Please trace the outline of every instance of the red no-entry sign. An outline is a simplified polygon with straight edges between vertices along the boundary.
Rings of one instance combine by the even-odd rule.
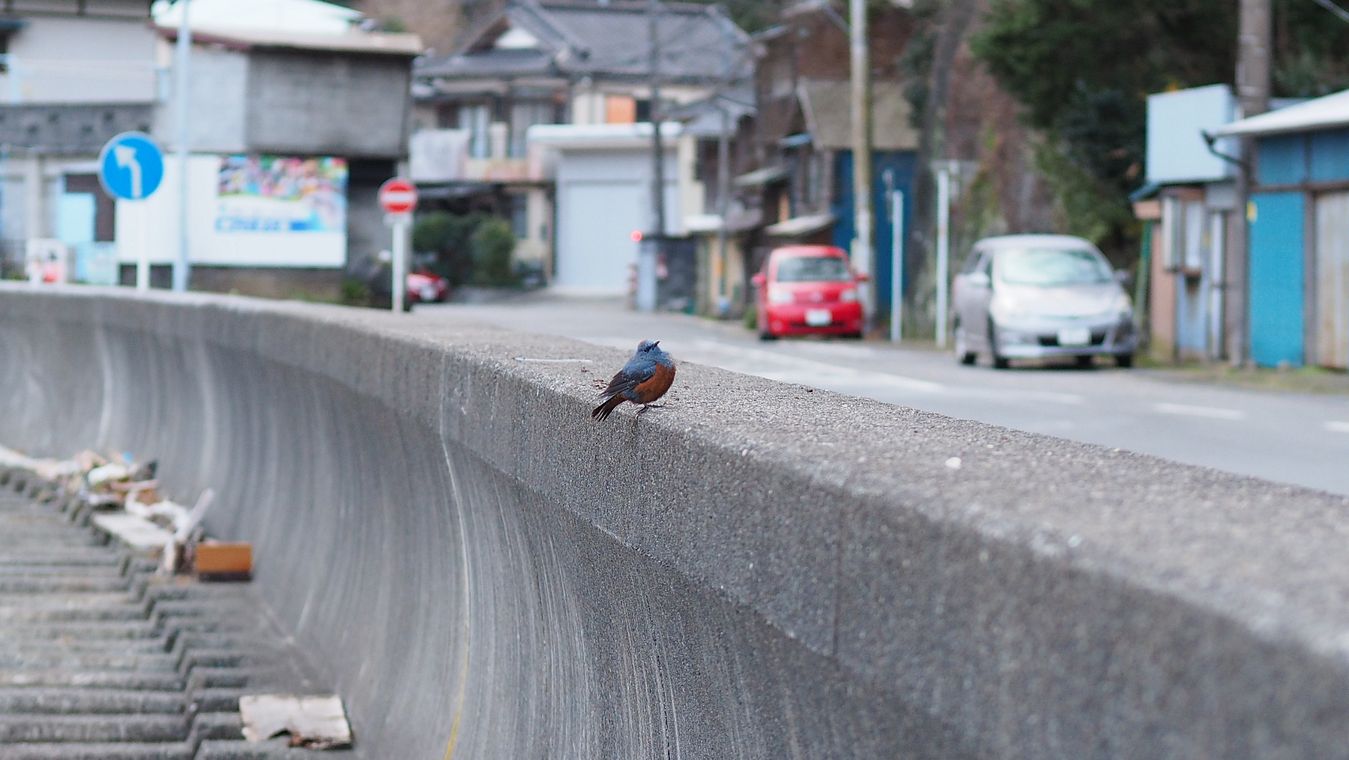
[[[415,209],[417,201],[417,193],[415,187],[411,181],[401,178],[393,178],[382,184],[379,190],[378,197],[380,203],[385,212],[391,214],[404,214],[409,213]]]

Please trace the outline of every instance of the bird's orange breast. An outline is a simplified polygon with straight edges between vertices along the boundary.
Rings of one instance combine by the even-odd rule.
[[[636,398],[637,403],[648,404],[654,402],[666,393],[673,383],[675,375],[675,368],[657,364],[651,377],[633,388],[633,393]]]

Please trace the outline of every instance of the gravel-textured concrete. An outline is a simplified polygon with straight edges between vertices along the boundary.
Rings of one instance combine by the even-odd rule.
[[[208,485],[220,493],[209,522],[217,534],[254,541],[258,584],[281,618],[336,676],[362,747],[376,756],[416,758],[887,757],[924,758],[1349,758],[1349,500],[686,364],[665,409],[591,423],[595,389],[626,357],[619,352],[461,324],[326,307],[228,298],[0,288],[0,443],[58,455],[92,444],[159,458],[170,490],[189,498]]]

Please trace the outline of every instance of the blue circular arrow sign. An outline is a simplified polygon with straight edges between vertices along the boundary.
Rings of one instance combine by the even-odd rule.
[[[164,172],[164,159],[162,151],[148,135],[140,132],[126,132],[113,137],[102,149],[99,159],[99,179],[105,191],[116,198],[127,200],[142,200],[153,194],[161,184]]]

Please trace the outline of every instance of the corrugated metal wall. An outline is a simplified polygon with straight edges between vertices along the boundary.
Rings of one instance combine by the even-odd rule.
[[[1314,322],[1316,337],[1316,360],[1319,365],[1344,369],[1349,367],[1349,192],[1324,193],[1316,197],[1314,212],[1316,279],[1316,313]]]
[[[1252,195],[1253,215],[1250,224],[1250,327],[1252,358],[1261,366],[1300,365],[1304,362],[1303,272],[1304,242],[1304,194],[1300,192],[1277,192]]]

